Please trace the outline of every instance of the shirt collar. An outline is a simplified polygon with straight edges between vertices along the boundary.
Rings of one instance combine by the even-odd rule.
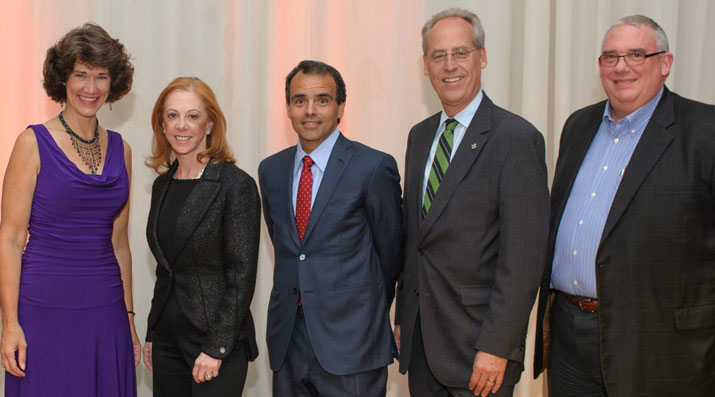
[[[483,91],[480,89],[478,93],[468,106],[463,109],[453,117],[448,117],[443,109],[440,118],[440,126],[442,126],[446,120],[451,118],[457,120],[459,124],[465,127],[469,126],[483,98]]]
[[[634,126],[644,124],[649,120],[662,96],[665,87],[661,87],[657,94],[650,100],[633,112],[624,117],[621,121],[626,120],[628,124]],[[603,120],[609,122],[613,122],[612,113],[612,108],[609,101],[607,101],[603,115]]]
[[[315,165],[319,168],[321,172],[325,171],[331,153],[340,133],[337,127],[328,138],[327,138],[309,154]],[[297,148],[294,163],[294,174],[296,174],[300,168],[299,165],[301,163],[304,156],[308,155],[303,149],[299,140],[295,148]]]

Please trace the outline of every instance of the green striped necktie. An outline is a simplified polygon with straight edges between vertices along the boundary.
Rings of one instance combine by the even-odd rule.
[[[446,122],[446,127],[439,139],[430,172],[423,200],[423,216],[426,216],[436,196],[440,185],[449,166],[453,146],[454,130],[458,123],[455,119],[448,119]]]

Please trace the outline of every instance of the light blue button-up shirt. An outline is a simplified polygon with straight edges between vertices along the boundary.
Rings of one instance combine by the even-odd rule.
[[[458,123],[454,130],[453,143],[453,147],[450,156],[450,161],[452,160],[460,144],[466,133],[467,128],[470,124],[483,98],[483,92],[481,89],[470,104],[453,117],[448,117],[442,109],[438,128],[435,132],[433,141],[425,167],[422,192],[423,198],[426,189],[432,164],[440,137],[446,127],[446,121],[451,118],[455,119]]]
[[[614,198],[635,148],[663,93],[662,87],[657,95],[641,107],[616,123],[612,120],[610,103],[607,101],[601,124],[581,165],[564,210],[556,238],[551,280],[551,287],[572,295],[597,298],[595,264],[596,257],[603,230]]]
[[[303,157],[309,155],[313,161],[311,168],[313,178],[311,204],[311,210],[318,191],[328,162],[334,146],[339,136],[339,131],[337,128],[324,141],[309,154],[306,154],[299,141],[297,144],[297,148],[294,161],[293,173],[292,194],[293,212],[295,216],[298,187],[303,166]]]

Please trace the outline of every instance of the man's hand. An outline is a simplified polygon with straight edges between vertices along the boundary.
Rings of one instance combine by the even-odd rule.
[[[475,356],[473,367],[473,372],[469,384],[469,389],[474,391],[474,395],[485,397],[490,393],[494,393],[498,392],[502,384],[507,363],[507,359],[501,358],[482,351],[478,351]]]

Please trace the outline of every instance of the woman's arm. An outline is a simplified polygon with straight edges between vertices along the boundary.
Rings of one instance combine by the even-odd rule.
[[[18,322],[18,310],[19,288],[22,254],[27,238],[27,231],[37,177],[40,167],[40,161],[36,138],[33,131],[29,128],[19,135],[11,154],[4,178],[2,198],[2,221],[0,225],[0,302],[2,309],[2,337],[0,349],[3,366],[7,372],[15,376],[25,377],[26,343],[24,333]],[[14,353],[17,352],[17,360]]]
[[[132,288],[132,260],[128,237],[128,224],[130,201],[129,195],[127,201],[114,222],[112,236],[112,242],[114,249],[115,255],[119,265],[123,284],[124,294],[124,299],[127,310],[134,353],[135,365],[138,365],[141,354],[141,344],[137,335],[134,322],[134,310]],[[124,148],[125,164],[130,182],[131,180],[131,149],[127,143],[123,142]]]

